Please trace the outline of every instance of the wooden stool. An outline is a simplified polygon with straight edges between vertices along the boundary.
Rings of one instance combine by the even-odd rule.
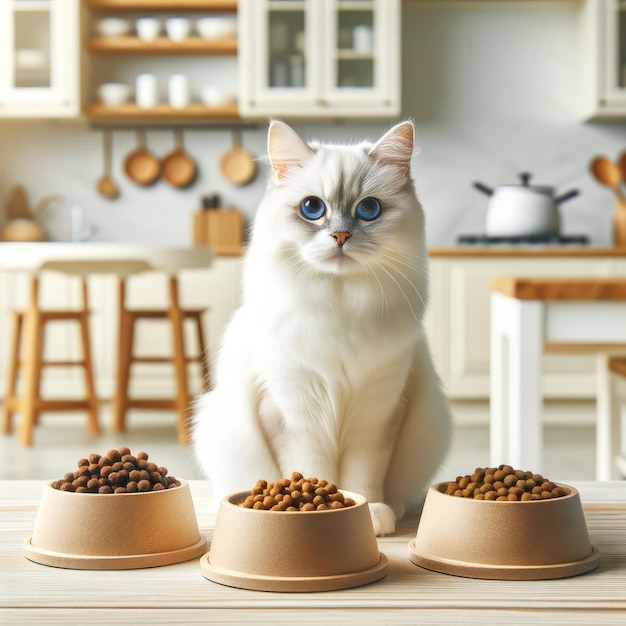
[[[175,410],[178,414],[178,423],[177,428],[179,441],[184,444],[189,444],[188,424],[191,399],[188,388],[187,365],[196,361],[201,364],[204,388],[208,389],[210,385],[209,377],[208,358],[202,323],[202,316],[207,309],[183,309],[179,307],[178,292],[178,283],[175,276],[169,276],[169,306],[165,309],[148,309],[140,310],[126,308],[126,283],[123,279],[119,284],[119,344],[116,393],[113,417],[113,427],[117,432],[126,428],[126,411],[132,408],[166,410]],[[129,388],[132,363],[161,363],[167,362],[173,365],[176,377],[177,391],[175,398],[170,399],[154,398],[129,398]],[[162,320],[169,321],[173,338],[173,355],[164,357],[148,357],[136,355],[133,348],[136,325],[142,320]],[[195,356],[188,355],[184,343],[183,325],[186,320],[194,324],[198,351]]]
[[[81,279],[81,308],[77,310],[42,310],[39,305],[39,277],[34,275],[30,284],[30,302],[26,311],[14,311],[13,318],[14,323],[10,349],[6,395],[4,406],[3,429],[5,434],[12,432],[12,421],[13,413],[18,412],[21,416],[19,432],[19,441],[21,445],[28,446],[32,444],[34,426],[38,423],[40,413],[48,411],[66,411],[87,410],[89,428],[94,433],[100,433],[98,421],[98,404],[95,391],[89,329],[88,289],[86,279]],[[40,396],[40,386],[43,367],[77,366],[84,370],[85,382],[85,397],[80,399],[45,399]],[[78,323],[82,350],[82,360],[44,360],[44,345],[45,333],[48,322],[71,321]],[[18,380],[21,373],[23,379],[22,390],[18,393]]]

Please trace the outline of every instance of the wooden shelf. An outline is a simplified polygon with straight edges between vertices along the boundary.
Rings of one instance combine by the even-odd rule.
[[[191,122],[195,124],[209,124],[217,122],[240,122],[237,105],[233,104],[217,108],[208,107],[202,104],[192,104],[184,109],[175,109],[166,104],[159,104],[150,109],[143,109],[132,103],[128,103],[120,106],[110,107],[100,104],[89,104],[84,106],[84,113],[94,121],[114,123],[119,122],[131,122],[141,125],[172,122],[177,123]]]
[[[91,52],[105,54],[125,53],[146,54],[154,53],[169,54],[198,54],[233,55],[237,54],[237,40],[234,36],[211,40],[203,39],[199,37],[191,37],[181,42],[174,42],[166,37],[160,37],[152,42],[146,42],[134,36],[124,36],[122,37],[100,37],[86,40],[86,47]]]
[[[114,11],[118,12],[125,11],[237,11],[237,0],[86,0],[87,7],[95,11]]]

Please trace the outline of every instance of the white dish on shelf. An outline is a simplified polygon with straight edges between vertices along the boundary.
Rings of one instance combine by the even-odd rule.
[[[191,29],[191,20],[185,17],[173,17],[165,20],[165,27],[168,37],[175,42],[182,42],[189,36]]]
[[[145,17],[143,18],[138,18],[135,23],[135,26],[139,39],[147,42],[154,41],[161,33],[162,24],[160,19],[155,17]]]
[[[46,55],[41,49],[21,48],[16,50],[15,55],[16,67],[20,69],[44,69],[48,64]]]
[[[236,22],[235,18],[223,16],[213,16],[198,19],[196,22],[196,28],[200,36],[204,39],[215,39],[234,36],[236,33]]]
[[[118,106],[127,102],[130,96],[130,85],[123,83],[102,83],[98,89],[98,94],[101,102],[107,106]]]
[[[216,108],[222,107],[234,103],[235,99],[233,93],[227,89],[213,85],[206,85],[201,88],[200,92],[201,100],[207,107]]]
[[[131,21],[123,18],[109,17],[98,20],[96,27],[98,33],[104,37],[117,37],[126,35],[130,33],[132,26]]]

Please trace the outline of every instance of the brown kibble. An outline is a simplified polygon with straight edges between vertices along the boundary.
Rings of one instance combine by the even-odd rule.
[[[149,457],[148,453],[144,451],[140,451],[137,455],[137,459],[140,460],[146,460],[146,462],[149,458]]]
[[[526,501],[566,496],[568,491],[539,475],[529,471],[517,470],[508,465],[501,465],[497,468],[476,468],[472,475],[457,476],[456,480],[443,484],[441,491],[447,495],[483,500],[516,501]]]
[[[98,492],[98,493],[103,494],[109,494],[113,492],[111,486],[107,485],[103,485],[99,487]]]
[[[145,492],[150,490],[150,482],[147,480],[140,480],[137,484],[137,488],[139,492]]]
[[[345,508],[347,505],[343,494],[339,492],[334,484],[314,476],[307,478],[297,472],[293,472],[289,478],[282,478],[274,482],[259,480],[251,490],[249,495],[239,505],[243,507],[277,511],[291,511],[295,510],[306,511]]]

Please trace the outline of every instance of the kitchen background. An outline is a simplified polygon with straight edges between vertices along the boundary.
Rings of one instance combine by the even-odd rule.
[[[626,147],[626,125],[622,122],[585,123],[580,116],[581,93],[579,12],[580,2],[574,0],[425,2],[407,0],[402,3],[402,104],[399,119],[415,119],[419,152],[414,159],[414,178],[427,214],[428,240],[431,246],[451,246],[459,234],[484,232],[487,198],[471,188],[477,179],[491,186],[516,182],[519,171],[532,171],[535,184],[554,185],[559,192],[578,187],[582,194],[561,207],[563,234],[586,234],[594,245],[611,245],[612,194],[591,178],[588,167],[593,155],[603,153],[615,159]],[[184,132],[185,147],[196,161],[200,172],[194,185],[180,191],[160,182],[149,188],[136,187],[123,173],[123,159],[137,146],[133,129],[115,131],[113,139],[113,176],[122,193],[116,201],[105,200],[96,191],[96,183],[102,172],[102,134],[80,120],[31,121],[23,119],[0,119],[0,203],[14,184],[23,183],[33,204],[48,193],[61,193],[71,205],[81,206],[88,221],[97,229],[94,240],[176,244],[188,244],[192,238],[192,213],[200,208],[203,194],[220,193],[223,205],[239,208],[250,220],[266,185],[266,165],[261,161],[256,179],[248,186],[236,187],[225,180],[219,170],[219,158],[232,144],[229,129],[190,128]],[[392,121],[294,121],[292,125],[306,137],[327,139],[377,138]],[[258,157],[265,152],[266,123],[243,128],[243,146]],[[147,134],[148,147],[158,156],[166,155],[174,145],[171,130],[150,128]],[[216,75],[236,89],[236,59],[220,56],[207,59]],[[55,238],[67,238],[67,208],[51,207],[43,218]],[[146,61],[136,57],[127,63],[111,58],[101,62],[105,75],[115,62],[129,78],[141,72]],[[197,60],[184,57],[162,57],[162,75],[192,67]]]

